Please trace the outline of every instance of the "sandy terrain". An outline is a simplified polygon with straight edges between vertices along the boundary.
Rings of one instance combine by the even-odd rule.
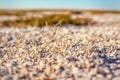
[[[37,27],[31,28],[23,28],[19,29],[7,28],[1,28],[0,31],[0,80],[119,80],[120,78],[120,30],[120,26],[106,26],[104,25],[98,26],[78,27],[70,25],[66,26],[58,27],[51,27],[35,28]]]
[[[55,27],[48,27],[16,28],[6,28],[3,26],[0,30],[0,80],[120,80],[120,14],[107,13],[101,14],[95,14],[85,13],[83,14],[72,14],[71,17],[72,19],[79,18],[90,18],[94,21],[98,23],[97,24],[84,26],[84,27],[79,26],[67,25]],[[37,17],[42,17],[46,15],[55,14],[63,14],[59,12],[49,12],[45,11],[47,12],[36,13],[34,14],[29,12],[19,17],[14,15],[10,16],[1,15],[0,17],[0,21],[15,20],[19,18]],[[65,12],[65,14],[70,14],[67,12]]]

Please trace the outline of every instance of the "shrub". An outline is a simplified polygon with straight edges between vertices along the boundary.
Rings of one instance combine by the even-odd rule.
[[[51,15],[45,16],[42,18],[37,18],[33,17],[29,18],[22,19],[24,18],[18,18],[17,20],[11,21],[5,21],[1,22],[2,26],[11,26],[16,27],[17,25],[17,27],[32,26],[41,26],[39,27],[47,25],[48,26],[52,26],[57,24],[58,23],[61,25],[69,24],[78,25],[78,26],[81,25],[88,25],[92,23],[93,23],[92,19],[86,18],[78,18],[73,20],[73,18],[72,20],[70,15],[66,15],[60,14],[58,15]]]

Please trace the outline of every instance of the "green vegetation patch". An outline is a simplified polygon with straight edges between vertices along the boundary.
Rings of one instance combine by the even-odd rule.
[[[58,15],[51,15],[45,16],[42,18],[33,18],[35,17],[28,18],[22,19],[24,18],[18,18],[17,20],[11,21],[10,20],[1,22],[0,21],[1,25],[0,26],[17,27],[15,26],[19,27],[32,26],[30,27],[35,26],[40,26],[38,27],[45,26],[53,26],[57,24],[62,25],[69,24],[81,26],[79,25],[89,25],[95,23],[91,20],[93,19],[87,18],[78,18],[73,20],[73,18],[72,20],[70,15],[66,15],[60,14]]]

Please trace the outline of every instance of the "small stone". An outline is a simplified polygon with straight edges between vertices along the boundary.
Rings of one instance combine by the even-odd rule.
[[[70,58],[66,58],[70,61],[68,62],[75,61],[79,61],[79,59],[72,57],[68,57]]]
[[[0,52],[0,57],[3,57],[4,55],[4,54]]]

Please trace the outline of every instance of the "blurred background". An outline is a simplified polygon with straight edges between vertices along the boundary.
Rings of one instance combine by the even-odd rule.
[[[0,0],[0,9],[85,9],[90,10],[88,9],[93,10],[118,10],[119,12],[120,8],[120,0]]]
[[[120,0],[73,0],[75,1],[71,0],[0,0],[0,27],[16,27],[31,26],[52,26],[59,23],[59,24],[63,25],[70,24],[80,26],[84,26],[100,24],[106,23],[107,24],[114,24],[112,23],[118,24],[120,21],[119,12],[120,14]],[[115,13],[114,15],[112,14]],[[107,12],[107,16],[106,14]]]

